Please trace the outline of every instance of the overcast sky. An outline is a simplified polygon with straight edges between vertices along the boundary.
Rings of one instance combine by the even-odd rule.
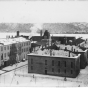
[[[0,1],[0,23],[4,22],[7,23],[12,23],[10,22],[17,23],[43,23],[50,22],[48,23],[55,22],[65,22],[63,23],[68,22],[88,22],[88,1],[83,1],[85,2],[81,1],[80,2],[76,1],[60,1],[52,2],[54,1],[49,2],[48,0],[47,2],[39,1],[41,2],[37,1],[11,1],[12,2],[8,1]]]

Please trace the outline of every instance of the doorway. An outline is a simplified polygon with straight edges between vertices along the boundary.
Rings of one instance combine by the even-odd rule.
[[[47,70],[45,70],[45,74],[47,74]]]

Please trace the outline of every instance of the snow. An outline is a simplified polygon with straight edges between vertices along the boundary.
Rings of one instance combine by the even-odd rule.
[[[27,61],[28,63],[27,59],[25,62],[21,62],[13,65],[11,66],[6,67],[1,70],[5,71],[9,71],[12,70],[21,66],[23,66],[27,65]]]
[[[0,75],[3,73],[5,73],[5,71],[0,70]]]
[[[32,73],[28,73],[28,65],[26,65],[22,67],[17,69],[14,71],[9,72],[4,74],[0,76],[0,86],[22,86],[37,87],[77,87],[79,86],[84,87],[88,86],[88,66],[84,69],[81,70],[79,75],[77,76],[79,77],[73,78],[67,78],[66,77],[67,81],[64,81],[64,77],[55,76],[47,75],[38,74]],[[15,72],[15,76],[14,74]],[[34,74],[34,78],[33,76]]]
[[[9,39],[5,38],[0,38],[0,43],[3,43],[5,45],[16,43],[30,41],[22,37],[18,37],[16,38],[7,38]]]
[[[85,39],[86,38],[88,38],[88,34],[49,34],[52,36],[73,36],[77,38],[81,37]],[[6,38],[6,36],[16,36],[16,32],[1,32],[0,34],[0,38]],[[31,37],[31,34],[29,33],[24,33],[20,32],[20,35],[25,35]],[[41,35],[37,33],[33,36],[39,36]]]

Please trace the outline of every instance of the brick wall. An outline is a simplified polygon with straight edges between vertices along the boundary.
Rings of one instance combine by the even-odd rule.
[[[80,60],[79,62],[80,58],[80,55],[75,58],[74,56],[73,58],[67,57],[56,57],[44,56],[32,55],[28,55],[28,73],[32,73],[45,74],[52,75],[68,77],[75,77],[79,74],[80,70],[80,66],[76,66],[80,64]],[[75,62],[78,61],[77,63]]]
[[[83,69],[87,66],[88,62],[88,56],[87,58],[88,54],[88,50],[84,50],[86,51],[78,52],[74,52],[77,54],[81,54],[80,57],[80,68]]]

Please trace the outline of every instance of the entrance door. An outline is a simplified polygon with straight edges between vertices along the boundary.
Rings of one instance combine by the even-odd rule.
[[[45,70],[45,74],[47,74],[47,70]]]

